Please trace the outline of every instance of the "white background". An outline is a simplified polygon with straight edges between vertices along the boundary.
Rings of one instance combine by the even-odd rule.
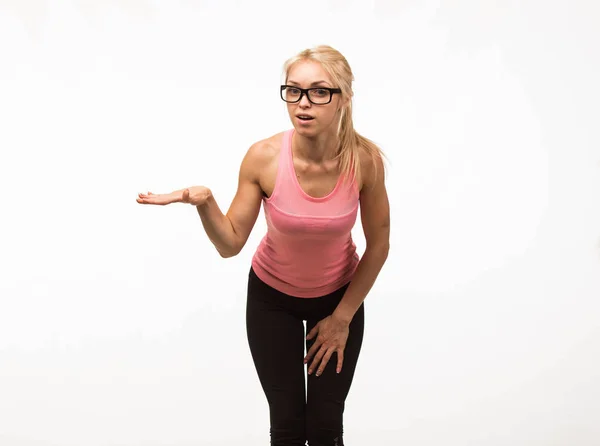
[[[365,342],[344,418],[347,445],[466,446],[593,446],[600,442],[600,182],[598,6],[591,1],[302,1],[83,1],[0,0],[0,446],[117,446],[268,445],[268,408],[253,367],[245,335],[245,287],[251,257],[266,228],[262,213],[244,251],[234,259],[220,259],[205,235],[192,206],[147,207],[134,202],[138,191],[166,192],[197,184],[210,186],[224,212],[235,194],[239,163],[251,143],[291,127],[278,93],[284,60],[302,49],[325,42],[345,54],[355,73],[355,127],[381,145],[389,158],[387,178],[392,214],[391,255],[367,301]],[[358,222],[354,235],[361,253],[365,244]]]

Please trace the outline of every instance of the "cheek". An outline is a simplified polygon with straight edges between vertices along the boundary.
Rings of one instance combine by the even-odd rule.
[[[332,108],[325,110],[321,113],[321,119],[323,122],[327,122],[329,123],[336,120],[340,115],[336,108],[332,107]]]

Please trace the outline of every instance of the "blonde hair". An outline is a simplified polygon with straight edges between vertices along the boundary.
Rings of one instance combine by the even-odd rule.
[[[354,76],[347,60],[340,52],[328,45],[320,45],[302,51],[289,59],[284,64],[284,72],[286,80],[292,67],[299,61],[312,61],[320,63],[323,68],[331,78],[335,87],[342,90],[342,99],[348,99],[347,106],[342,109],[338,130],[338,135],[340,142],[336,154],[342,175],[347,179],[352,178],[359,185],[362,179],[361,164],[361,153],[367,153],[374,162],[374,166],[377,174],[378,158],[385,158],[383,151],[372,141],[356,132],[353,125],[352,110],[352,99],[353,95],[352,84]]]

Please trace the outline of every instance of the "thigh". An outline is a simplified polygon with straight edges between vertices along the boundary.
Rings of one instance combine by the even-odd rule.
[[[303,320],[285,305],[285,299],[274,290],[263,283],[251,272],[249,279],[246,314],[247,334],[250,350],[260,382],[268,401],[270,410],[272,444],[304,444],[305,380],[303,360],[304,354],[304,327]]]
[[[345,404],[353,379],[362,345],[364,330],[364,305],[360,306],[350,325],[348,338],[344,351],[344,358],[341,372],[336,374],[337,352],[332,355],[322,374],[318,378],[313,374],[308,376],[307,409],[307,434],[310,445],[333,444],[337,437],[339,446],[343,445],[342,435],[343,431],[343,415]],[[306,323],[308,332],[319,320],[311,320]],[[313,341],[307,341],[307,352]]]

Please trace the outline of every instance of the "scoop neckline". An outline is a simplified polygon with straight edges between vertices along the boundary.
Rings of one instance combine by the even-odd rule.
[[[334,187],[329,193],[322,197],[315,197],[309,194],[303,189],[298,180],[296,171],[294,165],[293,149],[292,146],[293,136],[295,132],[295,129],[291,129],[288,140],[288,164],[291,171],[294,183],[302,195],[307,199],[311,201],[318,202],[325,201],[331,198],[336,193],[340,186],[342,179],[342,175],[341,172],[338,176],[337,182]]]

